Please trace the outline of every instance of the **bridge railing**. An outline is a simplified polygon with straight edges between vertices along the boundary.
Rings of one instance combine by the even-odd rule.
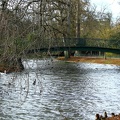
[[[81,46],[92,47],[98,47],[111,48],[115,48],[120,49],[120,40],[113,40],[103,39],[87,38],[60,38],[56,39],[48,39],[37,41],[32,47],[31,45],[31,49],[37,48],[41,49],[39,48],[44,48],[59,47],[72,47],[76,46],[77,47]]]
[[[112,40],[108,39],[87,39],[87,40],[86,44],[87,42],[86,46],[97,47],[111,48],[115,48],[120,49],[120,40],[114,40],[110,39]]]
[[[94,47],[98,47],[111,48],[115,48],[120,49],[120,40],[114,40],[110,39],[112,40],[108,39],[102,39],[88,38],[73,38],[69,39],[69,41],[67,45],[68,46],[78,46],[79,48],[79,46]]]

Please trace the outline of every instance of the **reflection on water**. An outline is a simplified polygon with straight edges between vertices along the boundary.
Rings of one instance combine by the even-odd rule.
[[[24,72],[15,74],[16,73],[8,74],[2,74],[1,72],[0,79],[0,120],[58,120],[65,120],[66,117],[69,120],[94,120],[96,113],[102,113],[106,110],[108,113],[115,112],[115,113],[120,112],[120,106],[119,102],[120,98],[119,92],[120,94],[120,67],[113,65],[92,64],[84,63],[70,63],[53,60],[52,61],[48,59],[49,60],[30,60],[24,61],[25,68],[26,68]]]

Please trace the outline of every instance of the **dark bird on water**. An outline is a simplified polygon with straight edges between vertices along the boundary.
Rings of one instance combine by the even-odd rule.
[[[36,78],[33,83],[33,85],[36,85]]]

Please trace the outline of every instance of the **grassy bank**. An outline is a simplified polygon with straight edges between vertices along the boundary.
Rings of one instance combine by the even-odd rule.
[[[75,57],[71,56],[70,58],[66,60],[64,59],[66,58],[62,57],[59,57],[56,59],[61,60],[65,60],[65,61],[70,62],[81,62],[94,63],[105,64],[109,64],[120,65],[120,59],[116,58],[109,58],[103,59],[105,58],[100,58],[86,57]]]

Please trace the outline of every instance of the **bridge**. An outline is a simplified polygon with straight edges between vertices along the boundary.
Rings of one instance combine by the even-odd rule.
[[[46,52],[51,51],[49,52],[62,51],[77,51],[75,50],[80,51],[93,51],[108,52],[113,53],[120,54],[120,40],[116,40],[102,39],[85,38],[63,38],[61,39],[52,39],[42,40],[36,44],[32,45],[32,47],[28,50],[26,52],[27,54],[31,53]]]

